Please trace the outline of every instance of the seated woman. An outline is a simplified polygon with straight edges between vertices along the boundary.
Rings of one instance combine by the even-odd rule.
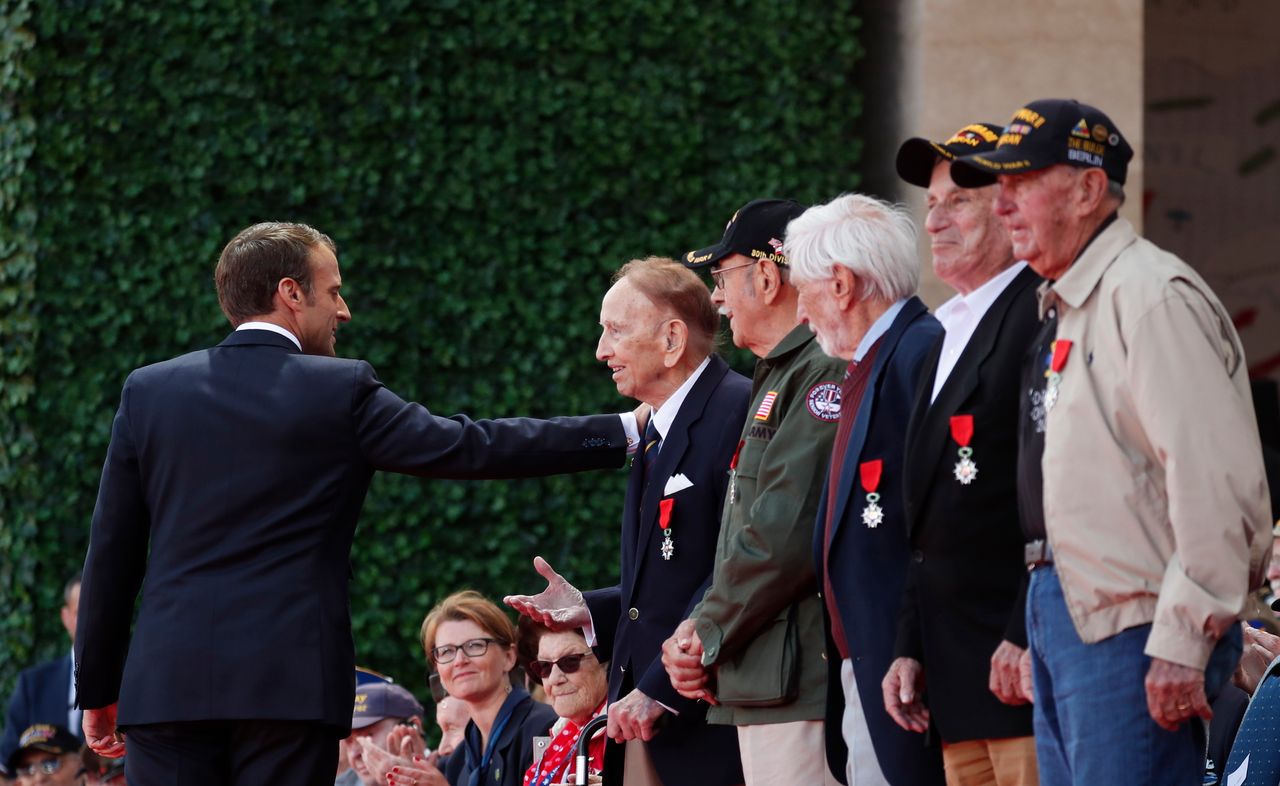
[[[542,758],[525,771],[523,786],[546,786],[550,784],[575,783],[575,755],[582,728],[593,718],[604,713],[608,686],[606,665],[597,661],[579,630],[556,633],[544,633],[538,643],[538,658],[529,664],[529,671],[540,680],[559,719],[551,729],[552,739]],[[588,745],[588,773],[598,775],[602,770],[606,737],[601,727]]]
[[[533,757],[533,736],[546,736],[557,715],[549,706],[535,702],[523,688],[512,686],[509,675],[516,663],[515,626],[498,606],[475,591],[462,591],[445,598],[427,615],[420,630],[423,647],[450,696],[466,705],[470,717],[461,742],[445,764],[444,773],[451,786],[478,784],[489,786],[518,786]]]

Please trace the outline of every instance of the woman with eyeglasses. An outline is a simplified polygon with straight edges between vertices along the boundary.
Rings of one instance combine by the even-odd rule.
[[[466,704],[470,718],[462,740],[443,768],[450,786],[521,786],[522,778],[533,760],[533,737],[546,735],[557,715],[549,706],[535,702],[524,688],[512,686],[509,674],[516,664],[515,626],[498,606],[475,591],[461,591],[446,598],[429,612],[420,629],[423,646],[450,697]]]
[[[529,671],[540,680],[559,719],[551,730],[552,738],[542,757],[525,771],[523,786],[548,786],[552,784],[575,783],[575,756],[582,729],[591,719],[604,713],[608,689],[607,665],[597,661],[581,632],[575,631],[542,634],[538,646],[538,659],[530,662]],[[602,772],[606,736],[601,728],[588,745],[588,773],[591,783],[599,783],[598,775]]]

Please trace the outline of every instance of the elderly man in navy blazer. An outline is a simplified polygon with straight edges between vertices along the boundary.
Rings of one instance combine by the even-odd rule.
[[[375,470],[457,479],[529,476],[619,466],[628,443],[619,416],[562,419],[473,421],[464,416],[439,417],[384,388],[367,362],[334,358],[338,328],[350,319],[334,245],[328,237],[302,224],[257,224],[242,231],[224,249],[214,273],[220,304],[235,329],[219,346],[135,370],[124,385],[101,481],[84,572],[77,641],[77,688],[87,742],[101,755],[118,756],[128,748],[127,777],[131,784],[314,784],[333,777],[338,742],[350,729],[354,691],[354,652],[348,612],[349,551],[360,510]],[[129,623],[140,588],[143,594],[131,641]]]
[[[677,694],[661,661],[661,646],[701,599],[710,583],[722,507],[741,422],[745,422],[751,383],[712,352],[720,320],[708,291],[695,274],[672,260],[651,259],[627,264],[602,302],[598,358],[608,365],[620,393],[654,406],[642,456],[635,459],[623,508],[620,584],[581,594],[539,558],[534,564],[549,583],[543,594],[506,598],[512,607],[554,628],[584,627],[600,658],[610,658],[609,736],[627,744],[620,766],[615,745],[606,765],[606,783],[723,786],[743,783],[736,732],[731,726],[707,726],[705,704]]]
[[[914,224],[904,210],[867,196],[848,193],[824,205],[812,207],[789,224],[784,249],[792,261],[792,279],[799,292],[799,316],[809,324],[826,354],[851,361],[842,384],[842,404],[827,485],[815,529],[815,563],[827,610],[830,636],[827,735],[829,765],[850,786],[897,784],[924,786],[943,783],[939,751],[924,735],[901,728],[888,716],[881,698],[880,683],[892,660],[899,605],[907,575],[909,557],[902,497],[904,447],[908,421],[926,356],[943,331],[915,294],[919,280]]]

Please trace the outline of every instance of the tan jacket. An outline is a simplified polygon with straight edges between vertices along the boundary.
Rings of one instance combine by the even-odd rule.
[[[1047,415],[1043,468],[1046,529],[1073,623],[1084,641],[1092,643],[1139,624],[1153,623],[1145,654],[1202,669],[1218,637],[1234,622],[1264,574],[1272,540],[1267,487],[1242,346],[1225,309],[1203,281],[1186,263],[1137,236],[1130,222],[1119,218],[1103,231],[1059,280],[1041,286],[1041,313],[1058,309],[1057,338],[1072,341],[1055,405]]]

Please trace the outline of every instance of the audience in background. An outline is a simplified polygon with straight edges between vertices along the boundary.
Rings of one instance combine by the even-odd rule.
[[[17,777],[17,786],[74,786],[82,783],[85,770],[80,756],[82,742],[60,725],[46,724],[35,724],[22,731],[16,750],[6,759],[6,765]]]
[[[545,633],[538,642],[537,659],[529,664],[531,674],[540,680],[551,704],[559,718],[551,729],[551,737],[543,751],[525,773],[522,786],[542,786],[573,781],[576,772],[575,754],[583,728],[589,721],[605,713],[608,688],[608,666],[599,662],[579,630]],[[588,774],[599,775],[604,768],[605,730],[601,727],[592,738],[588,750]]]

